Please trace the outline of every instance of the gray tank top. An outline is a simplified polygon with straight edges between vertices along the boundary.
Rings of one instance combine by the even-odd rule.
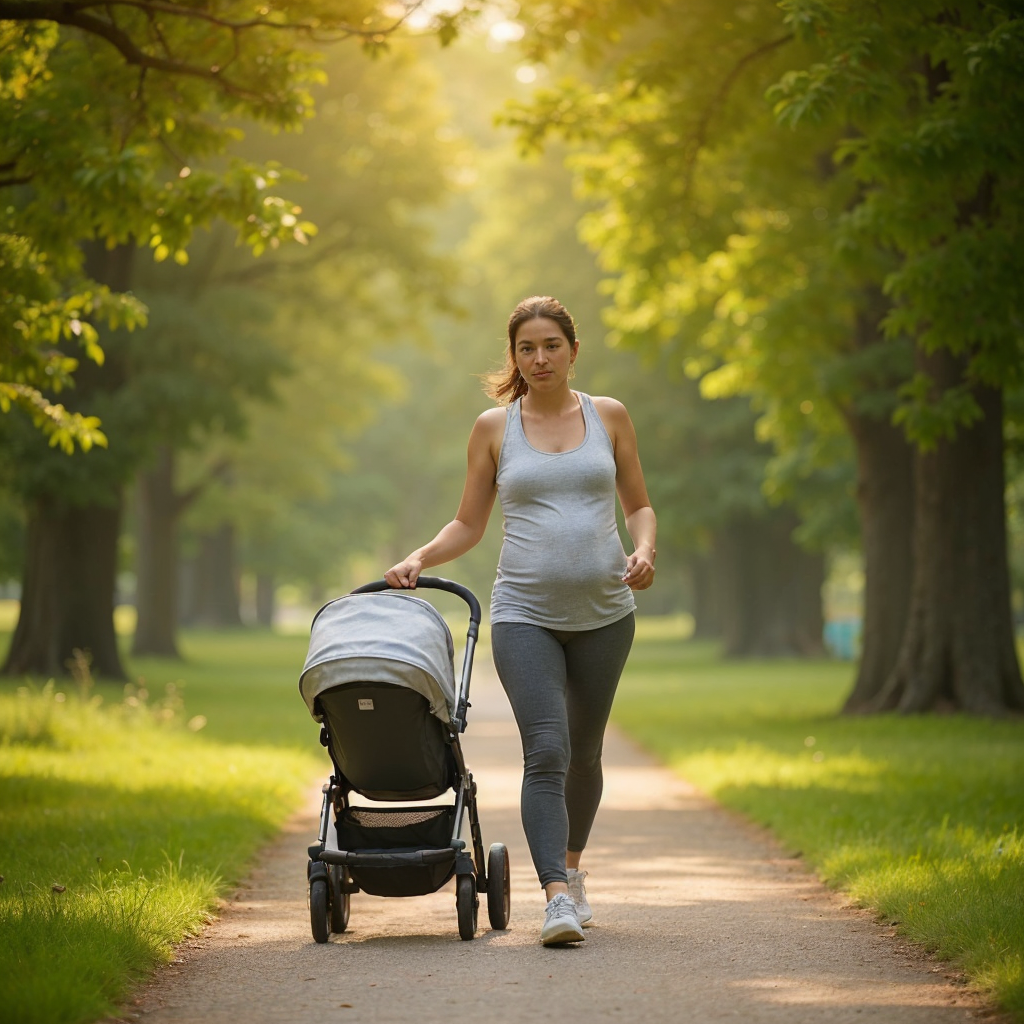
[[[559,630],[582,630],[603,627],[635,610],[634,594],[622,581],[627,559],[618,532],[615,515],[615,463],[612,442],[589,395],[577,392],[585,420],[584,440],[576,449],[552,454],[535,449],[526,438],[521,419],[521,400],[509,404],[496,479],[504,523],[504,536],[491,601],[490,622],[524,622]]]

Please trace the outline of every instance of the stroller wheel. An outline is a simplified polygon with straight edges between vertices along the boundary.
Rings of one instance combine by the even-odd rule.
[[[332,865],[329,869],[329,876],[331,884],[330,915],[330,930],[336,934],[342,934],[346,929],[349,922],[351,894],[342,890],[342,884],[345,879],[345,869],[340,866]]]
[[[327,880],[319,877],[310,882],[309,893],[309,902],[311,926],[313,938],[318,943],[325,943],[329,941],[328,902],[328,889]]]
[[[487,869],[487,894],[488,916],[491,927],[496,930],[503,930],[507,927],[510,916],[510,869],[507,849],[504,844],[494,843],[489,847]]]
[[[475,879],[471,874],[456,876],[456,899],[459,933],[462,940],[470,940],[474,939],[477,928],[478,907],[479,901],[477,897]]]

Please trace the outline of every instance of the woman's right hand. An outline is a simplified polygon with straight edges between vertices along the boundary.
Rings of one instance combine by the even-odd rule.
[[[423,567],[422,560],[413,556],[409,556],[385,572],[384,579],[393,589],[414,588]]]

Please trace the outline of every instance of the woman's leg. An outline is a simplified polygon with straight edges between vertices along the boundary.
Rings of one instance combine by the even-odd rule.
[[[557,891],[566,891],[565,857],[569,831],[565,794],[565,779],[570,759],[570,744],[566,705],[566,660],[562,645],[547,629],[524,623],[494,623],[490,631],[494,663],[515,715],[523,745],[524,769],[521,803],[522,820],[533,861],[542,887],[555,886],[547,893],[549,898]]]
[[[559,633],[558,638],[563,640],[567,675],[566,702],[571,755],[565,782],[565,800],[568,822],[568,867],[578,868],[580,854],[585,847],[597,812],[603,790],[602,755],[604,734],[618,682],[629,654],[635,630],[635,617],[631,614],[604,627],[579,633]]]

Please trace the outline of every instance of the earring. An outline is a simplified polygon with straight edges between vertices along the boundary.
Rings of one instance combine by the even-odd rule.
[[[567,377],[571,380],[575,378],[576,373],[575,372],[575,362],[571,363],[569,368]]]

